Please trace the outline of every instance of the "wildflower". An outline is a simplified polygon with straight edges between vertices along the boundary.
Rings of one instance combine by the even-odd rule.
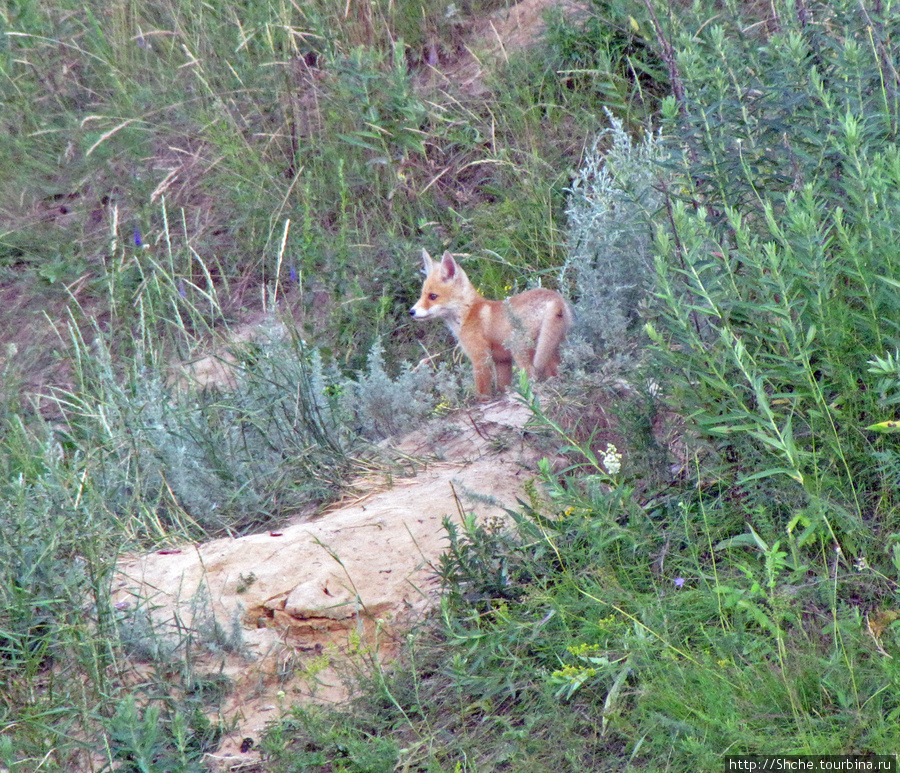
[[[866,570],[870,568],[870,567],[865,556],[859,556],[855,562],[854,565],[857,571],[861,572]]]
[[[607,444],[602,460],[603,467],[610,476],[614,476],[620,472],[622,456],[617,450],[616,446],[612,444]]]
[[[291,264],[289,272],[290,278],[292,282],[297,282],[298,278],[298,274],[295,265]]]
[[[142,239],[140,229],[136,226],[133,233],[134,243],[136,247],[141,247],[143,243],[142,244]]]
[[[677,588],[681,588],[683,587],[685,583],[685,579],[682,577],[676,577],[673,582]]]

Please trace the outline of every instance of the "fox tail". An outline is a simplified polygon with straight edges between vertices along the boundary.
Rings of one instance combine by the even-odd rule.
[[[559,348],[568,330],[574,322],[574,316],[568,304],[561,298],[556,298],[549,304],[544,315],[538,332],[533,360],[534,374],[538,379],[546,375],[555,375],[559,360]]]

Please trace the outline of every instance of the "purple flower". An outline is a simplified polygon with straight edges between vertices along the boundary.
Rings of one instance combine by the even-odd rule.
[[[681,588],[684,586],[685,580],[683,577],[678,577],[674,579],[674,583],[677,588]]]
[[[296,267],[292,264],[289,271],[290,278],[292,282],[297,282],[298,276],[297,272]]]
[[[136,226],[134,229],[134,234],[133,234],[135,246],[140,247],[142,246],[142,241],[140,229]]]
[[[186,297],[186,291],[183,279],[179,278],[178,283],[178,287],[179,293],[183,299]]]

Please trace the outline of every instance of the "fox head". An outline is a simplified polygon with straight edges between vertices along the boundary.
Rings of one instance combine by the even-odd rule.
[[[463,269],[457,264],[449,252],[445,252],[440,261],[434,261],[424,249],[422,253],[424,266],[423,270],[426,275],[419,301],[410,310],[411,315],[417,319],[434,318],[444,319],[451,328],[459,325],[461,308],[472,300],[475,291]]]

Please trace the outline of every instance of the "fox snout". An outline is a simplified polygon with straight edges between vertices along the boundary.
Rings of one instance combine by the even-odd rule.
[[[446,311],[445,304],[437,302],[439,297],[437,293],[429,291],[427,285],[423,290],[421,297],[410,309],[410,314],[413,318],[422,319],[430,317],[440,317],[445,315]]]

